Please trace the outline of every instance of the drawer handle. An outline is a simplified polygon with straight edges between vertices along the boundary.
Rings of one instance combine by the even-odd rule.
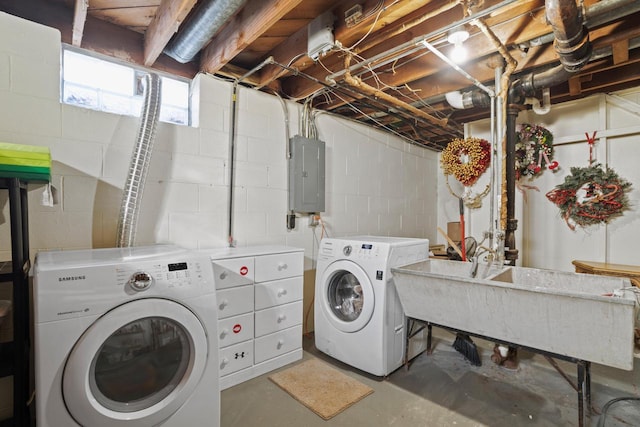
[[[278,268],[277,266],[278,271],[285,270],[289,267],[288,266],[286,263],[282,263],[278,264]]]
[[[285,314],[282,314],[278,316],[277,321],[279,323],[283,322],[287,318]]]
[[[224,271],[219,275],[221,276],[219,276],[221,280],[223,280],[227,277],[227,273],[228,272]]]
[[[284,345],[284,340],[278,340],[277,345],[277,349],[281,349]]]
[[[225,357],[226,358],[223,358],[220,365],[221,365],[221,368],[225,367],[229,362],[229,359]]]
[[[229,304],[228,300],[222,300],[219,306],[220,310],[222,310]]]
[[[280,289],[277,294],[278,297],[281,297],[287,294],[287,290],[285,289]]]
[[[220,334],[220,338],[222,339],[226,337],[228,335],[229,331],[229,330],[225,328],[225,329],[222,330]]]

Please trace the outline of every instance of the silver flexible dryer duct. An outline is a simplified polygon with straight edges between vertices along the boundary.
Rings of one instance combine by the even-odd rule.
[[[244,6],[247,0],[208,0],[199,2],[195,9],[164,51],[165,54],[182,63],[186,63],[192,60],[197,54],[227,22],[240,8]]]
[[[140,118],[140,124],[124,189],[117,229],[117,247],[130,247],[135,245],[135,234],[139,212],[139,205],[142,198],[146,177],[148,172],[154,139],[161,106],[161,78],[156,74],[146,74],[144,78],[144,101]]]

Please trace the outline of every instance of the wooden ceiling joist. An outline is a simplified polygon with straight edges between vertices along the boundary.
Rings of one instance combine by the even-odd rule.
[[[230,21],[203,51],[200,69],[213,74],[219,70],[239,53],[269,29],[279,20],[303,1],[301,0],[270,0],[266,1],[249,1],[243,10]]]
[[[174,33],[178,30],[179,26],[195,5],[198,0],[182,0],[178,1],[172,0],[162,0],[151,23],[145,32],[144,47],[144,66],[151,66],[162,52]]]
[[[84,32],[84,28],[87,15],[88,7],[89,0],[75,0],[74,15],[72,29],[72,45],[77,47],[81,46],[82,39]]]

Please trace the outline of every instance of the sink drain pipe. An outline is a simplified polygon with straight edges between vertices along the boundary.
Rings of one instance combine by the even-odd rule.
[[[517,227],[517,219],[515,219],[515,163],[516,119],[527,98],[535,96],[538,91],[555,86],[566,81],[583,67],[590,60],[592,53],[592,46],[581,9],[577,5],[574,0],[546,0],[545,5],[547,19],[553,30],[554,38],[554,46],[560,58],[560,65],[541,72],[535,72],[522,76],[511,83],[507,98],[508,102],[506,114],[506,156],[505,160],[506,176],[506,211],[505,260],[513,266],[519,255],[516,246],[515,231]],[[454,98],[460,100],[454,108],[490,107],[490,99],[484,91],[472,90],[461,94]]]

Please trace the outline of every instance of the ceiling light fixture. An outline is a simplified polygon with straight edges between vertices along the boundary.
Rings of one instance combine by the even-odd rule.
[[[451,60],[456,63],[460,63],[464,62],[467,56],[467,52],[463,44],[470,36],[469,32],[463,27],[459,27],[449,31],[447,35],[447,41],[455,46],[451,51]]]

